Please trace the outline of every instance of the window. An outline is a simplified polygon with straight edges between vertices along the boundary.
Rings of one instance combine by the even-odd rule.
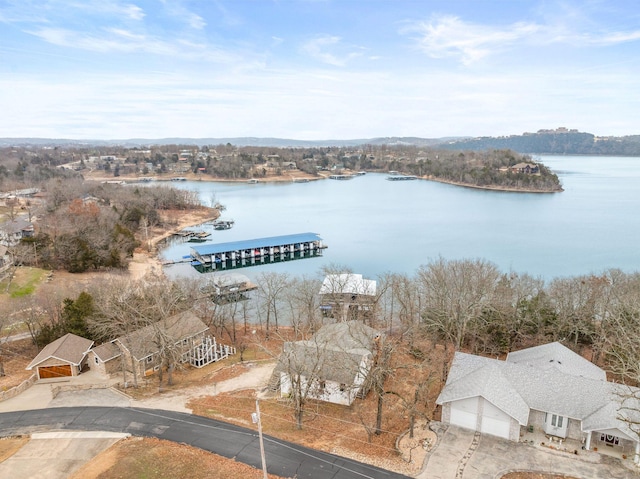
[[[605,444],[611,446],[615,445],[619,445],[619,438],[616,436],[602,433],[600,437],[600,441],[605,442]]]
[[[339,389],[342,393],[343,392],[346,390],[346,385],[345,383],[341,383]]]
[[[95,364],[99,364],[99,360],[97,356],[94,356],[94,358]]]
[[[146,359],[146,363],[151,363],[153,359],[153,357],[152,356],[148,356]]]
[[[563,416],[559,416],[555,414],[552,415],[551,425],[555,427],[562,428],[563,426]]]
[[[319,391],[321,394],[324,393],[326,386],[326,382],[323,380],[322,379],[319,383]]]

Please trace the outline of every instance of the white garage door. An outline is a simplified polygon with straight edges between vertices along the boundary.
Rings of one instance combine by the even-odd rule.
[[[510,417],[501,410],[488,401],[484,399],[482,411],[482,415],[481,432],[504,438],[509,440],[510,422]]]
[[[477,422],[478,397],[470,398],[462,400],[456,401],[451,404],[451,413],[450,422],[451,424],[469,429],[476,430]]]

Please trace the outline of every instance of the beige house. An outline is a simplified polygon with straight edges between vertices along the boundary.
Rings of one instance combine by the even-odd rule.
[[[33,360],[26,369],[31,370],[35,369],[38,379],[48,379],[77,376],[87,364],[87,355],[94,342],[71,333],[67,334],[47,345],[43,349]]]
[[[120,348],[112,341],[95,347],[90,350],[88,356],[88,363],[90,368],[96,370],[105,376],[118,372],[122,370],[120,358],[121,354]]]
[[[208,334],[209,328],[191,311],[187,311],[137,330],[114,340],[114,344],[120,349],[125,369],[139,377],[149,376],[159,369],[163,361],[162,351],[171,350],[173,356],[180,355],[180,362],[188,362],[194,349],[203,344]]]

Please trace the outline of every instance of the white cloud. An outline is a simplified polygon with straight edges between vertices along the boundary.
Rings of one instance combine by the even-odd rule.
[[[521,44],[540,45],[561,44],[572,45],[576,47],[611,46],[640,40],[640,30],[626,31],[603,31],[596,33],[589,31],[581,31],[565,23],[545,24],[529,22],[518,22],[503,26],[486,25],[467,22],[456,16],[448,15],[433,16],[429,21],[415,22],[402,29],[401,33],[413,36],[419,49],[433,58],[456,58],[466,65],[474,63],[498,52],[518,47]]]
[[[208,44],[179,39],[167,41],[146,34],[120,28],[105,28],[91,33],[60,28],[50,28],[46,27],[30,31],[29,33],[49,43],[59,46],[101,53],[148,53],[156,55],[175,57],[182,60],[203,61],[218,63],[232,63],[240,60],[239,56]]]
[[[465,64],[470,64],[479,60],[522,39],[530,36],[540,31],[541,27],[537,24],[520,22],[501,28],[464,22],[459,17],[448,15],[434,17],[429,21],[416,23],[402,30],[402,33],[415,34],[418,47],[433,58],[457,57]]]
[[[142,20],[145,16],[143,9],[137,6],[132,4],[122,5],[122,10],[126,17],[133,20]]]
[[[353,51],[353,48],[343,46],[341,43],[341,37],[327,35],[315,38],[306,42],[302,47],[303,51],[313,58],[327,64],[340,67],[344,66],[351,60],[361,55],[360,51]],[[343,51],[345,50],[352,50],[350,51]]]

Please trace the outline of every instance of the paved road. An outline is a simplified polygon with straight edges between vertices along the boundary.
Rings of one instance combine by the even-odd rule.
[[[137,436],[155,437],[191,445],[252,466],[261,469],[258,435],[256,431],[207,418],[179,412],[150,409],[107,407],[62,407],[4,413],[0,413],[0,437],[46,431],[51,429],[66,430],[105,431],[127,433]],[[334,455],[307,448],[264,435],[264,442],[268,472],[283,477],[323,479],[408,479],[408,477]]]

